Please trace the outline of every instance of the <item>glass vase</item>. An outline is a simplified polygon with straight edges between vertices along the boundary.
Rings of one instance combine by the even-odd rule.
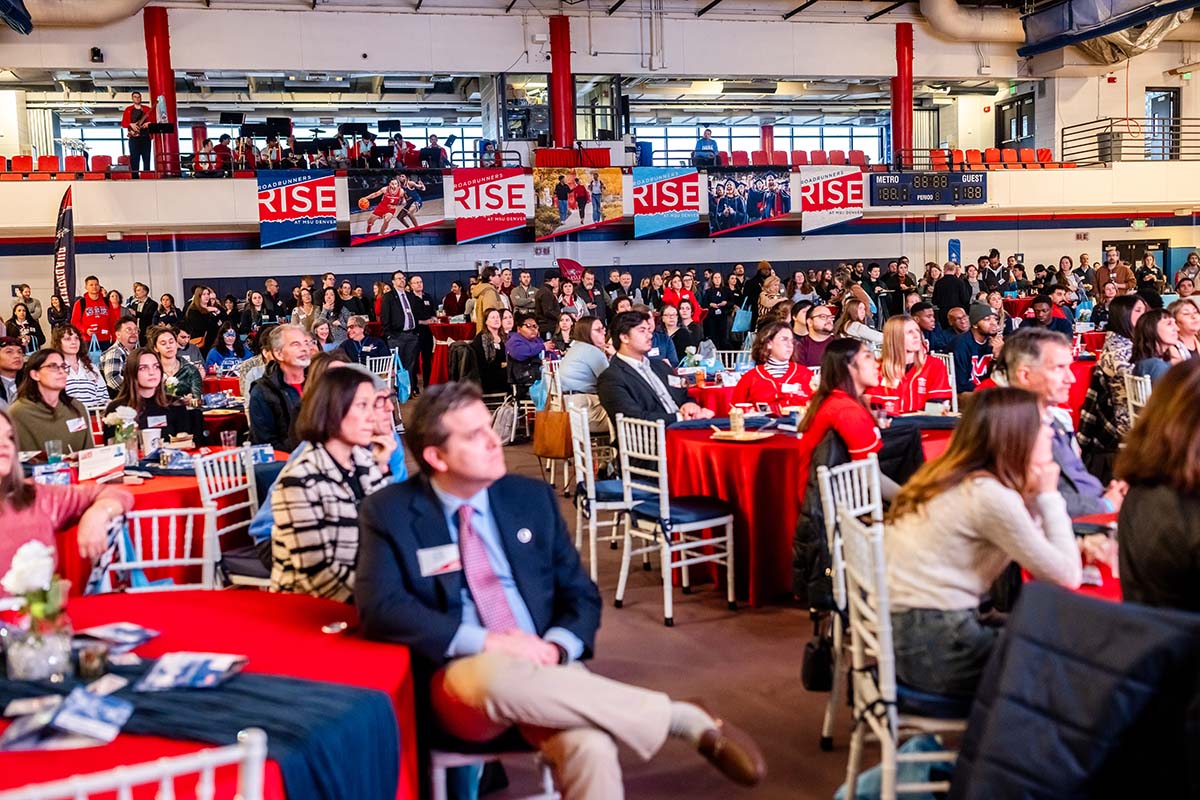
[[[61,682],[75,673],[72,662],[72,627],[67,615],[61,614],[55,621],[34,621],[28,631],[14,630],[9,635],[5,652],[8,679],[13,680]]]

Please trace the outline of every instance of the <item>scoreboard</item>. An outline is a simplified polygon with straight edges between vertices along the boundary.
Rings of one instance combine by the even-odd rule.
[[[870,199],[872,207],[901,206],[983,205],[987,200],[987,172],[890,172],[886,173],[870,173],[871,183]]]

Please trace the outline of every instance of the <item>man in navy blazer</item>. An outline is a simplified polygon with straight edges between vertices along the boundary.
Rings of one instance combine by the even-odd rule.
[[[673,422],[684,419],[712,418],[713,412],[689,400],[687,392],[680,381],[662,361],[649,355],[652,350],[654,327],[651,315],[643,311],[633,310],[616,314],[610,328],[612,341],[617,350],[608,367],[597,379],[597,390],[601,404],[612,421],[619,414],[640,420]]]
[[[732,732],[696,705],[674,701],[666,695],[594,675],[579,662],[591,656],[600,619],[600,595],[581,565],[550,484],[507,474],[503,449],[477,387],[464,382],[432,386],[419,400],[406,426],[406,441],[420,467],[420,476],[376,492],[362,502],[355,599],[366,636],[409,646],[429,679],[428,696],[434,719],[445,732],[469,742],[487,742],[514,728],[552,764],[563,797],[608,800],[624,796],[616,745],[619,740],[645,760],[656,754],[669,735],[686,740],[731,779],[752,786],[766,772],[754,744],[735,741]]]

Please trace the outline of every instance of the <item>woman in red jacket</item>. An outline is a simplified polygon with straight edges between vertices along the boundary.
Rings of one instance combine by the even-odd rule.
[[[788,325],[780,321],[771,321],[758,331],[751,353],[755,368],[744,374],[733,391],[731,403],[735,405],[747,404],[754,408],[758,403],[767,403],[772,414],[780,414],[782,408],[805,406],[812,394],[812,374],[806,366],[790,362],[793,346],[793,335]]]
[[[691,302],[693,309],[697,309],[701,307],[695,296],[694,292],[684,287],[682,277],[677,271],[671,277],[668,285],[663,292],[663,303],[677,306],[685,299]]]
[[[835,432],[842,438],[852,460],[861,460],[882,449],[882,437],[878,426],[866,403],[866,391],[878,383],[878,368],[871,348],[860,340],[847,338],[833,341],[826,350],[821,365],[820,384],[809,403],[805,414],[799,425],[799,474],[805,478],[798,486],[798,503],[803,504],[813,454],[828,432]]]
[[[899,315],[889,318],[884,327],[879,384],[866,391],[872,405],[882,407],[890,416],[923,411],[927,402],[949,402],[953,395],[947,369],[941,360],[927,353],[924,339],[917,322],[907,315]]]

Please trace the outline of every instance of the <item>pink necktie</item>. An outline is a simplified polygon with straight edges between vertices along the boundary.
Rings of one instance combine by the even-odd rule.
[[[483,625],[490,631],[501,633],[516,629],[518,626],[499,579],[491,565],[484,543],[471,524],[472,506],[464,505],[458,510],[459,522],[459,544],[465,578]]]

